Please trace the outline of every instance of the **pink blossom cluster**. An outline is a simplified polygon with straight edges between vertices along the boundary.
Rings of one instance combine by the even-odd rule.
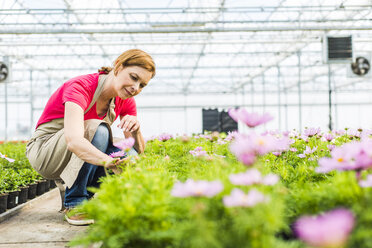
[[[312,137],[318,134],[320,134],[321,129],[319,128],[307,128],[303,131],[303,135],[307,137]]]
[[[335,137],[332,133],[327,133],[322,135],[322,140],[325,141],[331,142]]]
[[[326,157],[322,158],[318,161],[319,167],[315,170],[320,173],[326,173],[333,170],[337,170],[341,171],[346,170],[354,170],[358,171],[370,168],[372,167],[372,141],[366,139],[359,142],[355,142],[347,143],[340,147],[335,147],[331,152],[331,158]]]
[[[194,150],[190,150],[189,153],[193,155],[195,157],[202,157],[207,155],[207,152],[202,149],[204,148],[200,147],[196,147]]]
[[[7,155],[0,153],[0,158],[6,159],[8,162],[12,163],[16,160],[8,157],[7,156]]]
[[[243,173],[233,174],[231,174],[229,178],[232,184],[237,185],[248,185],[257,184],[270,185],[274,185],[279,181],[279,177],[277,175],[273,174],[269,174],[263,177],[260,172],[256,169],[252,168],[254,169],[250,169]]]
[[[114,143],[114,147],[115,146],[119,148],[124,151],[129,151],[133,146],[135,142],[134,138],[130,137],[129,138],[121,140],[118,142]]]
[[[227,137],[225,139],[226,141],[230,141],[234,139],[236,135],[240,134],[236,131],[231,131],[233,132],[228,132]]]
[[[316,146],[312,148],[311,148],[308,146],[307,145],[303,153],[298,155],[297,156],[301,158],[305,158],[307,154],[308,155],[312,154],[317,150],[317,146]]]
[[[361,180],[359,181],[359,185],[362,187],[372,187],[372,175],[370,174],[369,176],[368,174],[366,180]]]
[[[351,129],[351,128],[347,130],[346,133],[349,137],[355,137],[360,138],[361,136],[361,132],[360,132],[356,129]]]
[[[272,120],[273,118],[270,114],[266,113],[262,114],[256,113],[255,112],[251,113],[247,112],[245,109],[241,108],[237,109],[230,109],[228,112],[231,118],[237,122],[240,121],[247,125],[248,127],[253,128],[259,125],[263,124]]]
[[[164,133],[160,135],[159,134],[158,139],[159,141],[163,141],[164,142],[174,137],[170,134]]]
[[[318,216],[304,216],[296,221],[294,227],[296,235],[303,241],[309,245],[313,247],[319,247],[323,248],[334,247],[343,247],[347,240],[349,235],[353,228],[354,224],[354,217],[352,213],[348,210],[344,209],[337,209]]]
[[[278,138],[268,135],[264,136],[252,132],[248,135],[240,134],[236,135],[235,141],[231,143],[230,148],[231,151],[238,159],[240,161],[246,165],[252,165],[255,161],[257,155],[263,155],[269,152],[276,151],[281,151],[289,149],[289,141],[288,137]]]
[[[347,132],[344,130],[341,129],[337,130],[333,130],[332,132],[337,136],[341,136],[345,134]]]
[[[111,157],[114,158],[120,157],[123,157],[127,154],[123,151],[117,151],[119,152],[114,152],[108,155]]]
[[[177,182],[175,184],[171,192],[171,195],[176,197],[180,197],[182,198],[192,196],[196,196],[200,197],[201,196],[212,197],[219,193],[223,190],[223,185],[221,182],[217,181],[210,181],[212,182],[202,180],[200,181],[195,181],[191,179],[188,179],[185,183]]]
[[[223,197],[223,202],[226,207],[240,207],[238,206],[245,207],[252,207],[260,203],[263,203],[269,201],[269,198],[255,189],[250,190],[247,195],[241,190],[236,188],[234,189],[233,189],[230,195],[226,196]]]

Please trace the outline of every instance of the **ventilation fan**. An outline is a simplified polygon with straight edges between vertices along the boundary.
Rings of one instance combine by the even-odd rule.
[[[8,72],[8,68],[7,66],[4,62],[0,62],[0,82],[5,81],[7,79],[9,71]]]
[[[368,59],[364,57],[360,56],[361,57],[356,57],[356,58],[355,62],[351,63],[351,69],[354,74],[359,76],[363,76],[367,74],[369,72],[370,68],[370,63]]]

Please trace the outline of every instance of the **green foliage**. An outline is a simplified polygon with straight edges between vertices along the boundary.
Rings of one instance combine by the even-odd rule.
[[[31,166],[25,154],[25,150],[26,144],[19,142],[10,142],[8,143],[0,144],[0,152],[10,158],[15,159],[16,160],[12,163],[3,158],[0,158],[0,193],[13,191],[18,189],[23,186],[25,186],[35,182],[42,178]]]
[[[87,247],[93,243],[99,243],[104,247],[195,247],[228,248],[242,247],[263,248],[267,247],[286,248],[305,248],[304,244],[295,238],[291,228],[294,221],[302,215],[318,214],[339,207],[344,207],[352,210],[356,217],[356,225],[349,240],[348,247],[372,247],[372,198],[371,189],[360,188],[356,180],[354,172],[334,172],[326,174],[316,174],[317,161],[320,157],[329,156],[328,142],[322,141],[317,136],[305,141],[299,138],[291,147],[297,148],[297,152],[288,151],[279,156],[268,154],[260,158],[254,166],[264,174],[274,173],[280,176],[280,182],[273,186],[258,185],[248,186],[237,186],[230,184],[229,175],[247,170],[228,150],[229,144],[222,144],[202,138],[188,138],[190,139],[176,138],[164,142],[156,140],[147,142],[145,154],[140,155],[138,160],[125,166],[122,174],[103,178],[100,190],[94,189],[98,196],[82,205],[81,208],[97,221],[90,226],[87,233],[73,241],[70,245],[83,245]],[[213,197],[196,197],[178,198],[170,195],[175,181],[184,181],[189,178],[196,180],[221,181],[225,187],[221,193]],[[269,202],[250,207],[236,207],[228,208],[223,205],[223,197],[230,194],[233,188],[239,188],[246,193],[253,188],[258,190],[270,198]],[[208,153],[208,157],[198,158],[194,157],[188,152],[200,146]],[[317,147],[317,151],[303,158],[297,156],[305,151],[306,146]],[[339,146],[352,140],[345,135],[334,140],[334,144]]]

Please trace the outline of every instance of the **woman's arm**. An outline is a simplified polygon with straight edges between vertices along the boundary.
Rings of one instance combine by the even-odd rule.
[[[84,113],[82,108],[77,104],[73,102],[66,102],[65,105],[64,128],[64,133],[67,146],[67,149],[77,155],[81,159],[86,162],[96,165],[102,166],[105,162],[105,166],[109,168],[113,167],[112,163],[114,159],[99,150],[90,143],[84,136]]]
[[[145,142],[143,137],[140,131],[140,126],[136,116],[127,115],[125,116],[120,116],[120,124],[117,126],[122,129],[124,134],[125,138],[133,137],[135,141],[134,146],[135,150],[140,154],[144,152],[145,146]]]

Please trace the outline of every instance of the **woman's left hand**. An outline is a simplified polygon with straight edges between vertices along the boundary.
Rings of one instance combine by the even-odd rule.
[[[122,129],[123,131],[128,132],[135,132],[139,130],[140,126],[139,122],[138,121],[136,116],[129,115],[125,115],[125,116],[121,118],[119,125],[117,127]]]

